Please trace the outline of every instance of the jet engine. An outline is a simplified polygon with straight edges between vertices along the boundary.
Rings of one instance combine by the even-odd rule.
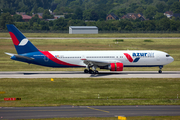
[[[123,71],[123,63],[110,63],[110,65],[108,67],[109,70],[112,71]]]

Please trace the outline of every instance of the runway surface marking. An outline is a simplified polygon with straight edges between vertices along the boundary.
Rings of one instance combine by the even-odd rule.
[[[109,113],[109,111],[102,110],[93,108],[91,107],[86,107],[93,110],[101,111],[104,112]]]
[[[1,107],[0,110],[0,117],[4,119],[13,119],[11,118],[18,119],[22,119],[49,118],[69,117],[109,117],[124,116],[128,117],[129,116],[179,116],[180,114],[180,106],[162,106],[158,105],[160,106],[69,106],[65,107],[61,106],[55,107]]]
[[[91,74],[85,73],[81,71],[23,71],[7,71],[5,72],[0,72],[0,78],[180,78],[180,71],[164,71],[161,74],[156,71],[125,71],[119,72],[103,71],[99,71],[99,74]]]

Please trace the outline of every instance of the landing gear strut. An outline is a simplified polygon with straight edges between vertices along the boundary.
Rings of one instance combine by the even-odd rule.
[[[162,70],[163,66],[159,66],[159,71],[157,72],[162,73]]]
[[[84,73],[97,74],[100,73],[96,70],[97,67],[94,66],[92,66],[92,69],[90,69],[90,67],[88,66],[88,69],[86,69],[84,70]],[[92,69],[93,69],[93,70]]]

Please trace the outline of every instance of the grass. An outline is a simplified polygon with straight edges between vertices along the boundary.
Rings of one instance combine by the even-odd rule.
[[[124,40],[122,39],[117,39],[112,41],[116,42],[124,42]]]
[[[41,50],[56,51],[60,51],[81,50],[157,50],[164,51],[170,54],[175,60],[175,61],[169,64],[164,66],[163,70],[166,71],[179,71],[180,69],[180,44],[179,39],[152,39],[153,42],[146,42],[145,43],[143,39],[124,39],[123,42],[115,42],[116,39],[59,39],[61,40],[55,39],[32,39],[31,41],[37,48]],[[20,62],[11,60],[9,55],[4,54],[4,52],[15,53],[16,53],[16,51],[12,42],[12,40],[8,39],[0,39],[0,71],[50,71],[48,70],[55,71],[83,71],[84,68],[51,68],[34,65],[29,65],[25,63]],[[141,71],[145,70],[156,71],[160,68],[124,68],[125,71],[134,70]]]
[[[108,33],[92,34],[94,35],[90,34],[76,34],[60,33],[54,33],[48,32],[50,33],[22,33],[27,37],[60,37],[65,38],[63,37],[68,38],[79,38],[77,37],[92,38],[101,37],[106,38],[110,38],[125,37],[135,37],[133,38],[142,37],[151,37],[149,38],[154,37],[180,37],[180,34],[178,33]],[[10,37],[8,32],[6,33],[0,33],[0,37]]]
[[[144,40],[144,42],[154,42],[151,40]]]
[[[134,117],[127,117],[126,116],[127,120],[180,120],[180,116],[138,116]],[[54,118],[40,119],[30,119],[33,120],[118,120],[118,118],[116,117],[83,117],[85,118],[81,117],[83,118]]]
[[[54,79],[54,82],[51,82],[50,78],[28,79],[10,79],[4,78],[0,80],[0,91],[7,92],[4,94],[0,94],[0,106],[43,106],[49,106],[72,105],[76,106],[81,105],[89,105],[87,106],[94,105],[180,105],[180,100],[176,98],[178,93],[180,96],[180,81],[177,77],[177,79],[164,78],[160,79],[147,79],[141,78],[135,79],[120,79],[110,78],[104,79],[82,78],[75,78],[71,79],[67,78],[58,78]],[[4,98],[8,98],[10,97],[21,98],[21,101],[4,101]]]

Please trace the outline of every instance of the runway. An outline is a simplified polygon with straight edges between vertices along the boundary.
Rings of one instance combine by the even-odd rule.
[[[24,119],[43,118],[49,118],[68,117],[109,117],[126,116],[124,117],[133,116],[179,116],[180,114],[180,106],[61,106],[57,107],[4,107],[0,108],[0,117],[3,119]]]
[[[90,74],[86,73],[86,74],[82,71],[23,71],[9,71],[3,72],[5,71],[1,72],[0,73],[0,78],[180,78],[180,71],[162,71],[164,72],[160,74],[156,71],[125,71],[119,72],[103,71],[99,71],[99,74]]]

